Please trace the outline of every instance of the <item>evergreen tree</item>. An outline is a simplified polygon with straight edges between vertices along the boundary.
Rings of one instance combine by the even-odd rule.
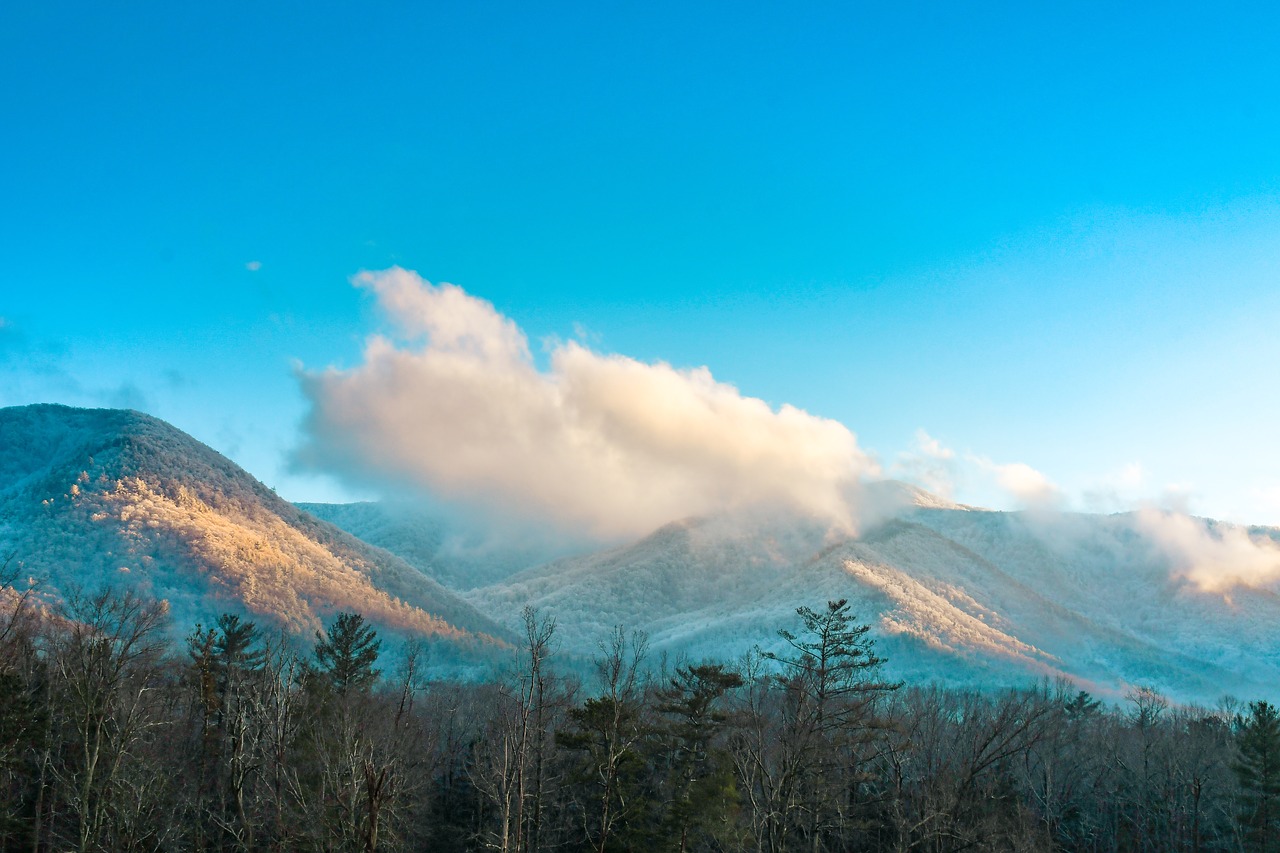
[[[1246,809],[1241,819],[1254,849],[1264,851],[1280,851],[1280,715],[1275,707],[1264,700],[1249,704],[1249,715],[1238,719],[1237,744],[1239,755],[1234,768],[1245,794]]]
[[[730,759],[716,743],[730,716],[718,707],[724,694],[743,685],[743,677],[721,664],[707,663],[693,666],[679,666],[667,685],[657,692],[658,709],[668,720],[663,732],[669,777],[668,792],[669,804],[664,822],[668,845],[682,853],[707,846],[698,843],[699,837],[717,840],[715,836],[724,834],[729,824],[724,818],[734,811],[737,795]]]
[[[217,618],[216,623],[218,634],[213,649],[224,672],[235,670],[246,672],[257,671],[265,662],[265,652],[257,646],[260,639],[256,623],[243,621],[237,615],[225,613]]]
[[[643,835],[649,828],[643,816],[654,806],[642,786],[646,768],[641,746],[647,734],[641,667],[647,651],[647,637],[637,631],[629,642],[619,626],[601,646],[602,655],[595,661],[602,693],[568,712],[570,728],[556,733],[556,744],[577,755],[574,771],[576,786],[583,791],[582,827],[587,845],[597,853],[612,849],[645,848]]]
[[[776,679],[787,696],[786,726],[787,762],[795,768],[787,773],[794,781],[795,790],[784,795],[777,819],[785,825],[779,830],[785,835],[788,822],[806,838],[812,850],[817,851],[828,843],[839,846],[837,837],[847,832],[853,823],[847,817],[858,809],[857,792],[868,779],[862,769],[868,759],[866,749],[882,727],[875,707],[883,696],[901,686],[875,677],[884,661],[874,654],[869,625],[857,624],[847,600],[830,601],[822,612],[804,606],[797,609],[804,630],[798,634],[782,629],[778,634],[792,650],[789,654],[768,652],[764,656],[782,667]]]
[[[1089,719],[1099,714],[1102,706],[1101,700],[1093,698],[1088,692],[1081,690],[1063,704],[1063,709],[1067,718],[1072,721],[1080,721]]]
[[[368,625],[360,614],[340,612],[326,635],[316,631],[316,643],[314,655],[321,672],[337,694],[343,695],[352,690],[362,690],[372,685],[381,673],[374,667],[379,655],[381,642],[372,626]]]

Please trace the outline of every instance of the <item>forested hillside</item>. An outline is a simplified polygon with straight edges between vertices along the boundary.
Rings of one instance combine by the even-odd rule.
[[[560,555],[565,550],[513,534],[496,537],[481,529],[470,530],[456,519],[403,503],[377,502],[359,502],[346,504],[298,503],[298,507],[309,514],[332,524],[365,542],[393,553],[421,572],[453,590],[466,590],[499,581],[515,573]]]
[[[474,648],[494,645],[505,631],[452,593],[390,553],[372,547],[294,507],[224,457],[164,422],[136,412],[39,405],[0,410],[0,555],[10,556],[21,575],[39,580],[45,593],[54,595],[109,586],[166,602],[173,624],[183,631],[212,611],[227,610],[255,618],[267,627],[309,636],[327,615],[342,609],[358,609],[385,629]]]
[[[1110,515],[1019,513],[940,505],[925,493],[906,491],[907,500],[851,536],[785,513],[767,517],[717,516],[676,521],[633,543],[536,567],[463,595],[473,604],[516,629],[521,607],[529,604],[558,616],[567,647],[589,651],[600,633],[619,623],[649,632],[655,651],[699,657],[735,658],[759,644],[769,648],[798,607],[815,600],[849,599],[881,635],[894,677],[968,687],[1013,686],[1041,677],[1066,677],[1108,698],[1119,698],[1136,684],[1152,684],[1180,701],[1213,703],[1225,692],[1278,698],[1280,676],[1280,549],[1275,528],[1252,528],[1151,511]]]
[[[1280,724],[1273,705],[1280,640],[1271,560],[1277,532],[1156,514],[1043,517],[954,506],[891,484],[881,487],[904,498],[853,537],[792,516],[695,518],[672,523],[633,543],[535,566],[459,595],[383,548],[371,546],[285,502],[228,460],[164,423],[137,413],[34,406],[0,413],[0,851],[502,850],[511,853],[546,851],[1274,850],[1280,816]],[[434,560],[446,535],[415,526],[382,528],[385,543]],[[375,530],[388,516],[368,505],[328,514]]]
[[[219,617],[174,650],[165,640],[165,608],[129,593],[74,596],[50,612],[10,588],[0,619],[0,851],[509,851],[965,851],[1269,851],[1280,833],[1280,721],[1272,704],[1231,700],[1212,708],[1178,706],[1142,687],[1110,705],[1061,681],[987,692],[886,680],[872,635],[842,601],[802,608],[782,635],[779,653],[732,660],[654,660],[643,634],[610,631],[585,681],[560,669],[555,621],[526,610],[523,643],[510,668],[488,682],[429,681],[417,654],[381,673],[381,637],[356,613],[337,614],[309,650],[296,652],[235,615]]]

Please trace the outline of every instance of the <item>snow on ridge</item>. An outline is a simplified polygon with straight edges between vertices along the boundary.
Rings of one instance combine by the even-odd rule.
[[[170,598],[175,614],[208,614],[212,602],[243,601],[303,629],[332,608],[360,609],[412,630],[503,632],[492,620],[517,629],[521,606],[532,604],[559,619],[561,638],[570,653],[591,655],[598,639],[616,624],[651,632],[655,651],[725,657],[777,643],[777,629],[795,627],[795,608],[847,597],[860,620],[872,623],[893,674],[973,685],[1016,683],[1058,673],[1115,695],[1134,684],[1149,684],[1179,699],[1212,702],[1220,692],[1273,699],[1280,680],[1280,586],[1266,559],[1280,531],[1176,516],[1172,536],[1159,516],[1003,513],[956,505],[892,480],[866,484],[862,498],[882,514],[867,519],[857,536],[835,536],[823,525],[785,516],[709,516],[673,522],[634,542],[541,564],[456,595],[390,552],[415,547],[429,569],[446,530],[410,525],[374,548],[285,502],[226,458],[160,420],[134,412],[37,406],[0,410],[0,546],[62,581],[114,579]],[[1251,548],[1262,558],[1198,584],[1196,573]],[[373,506],[334,511],[382,524]]]
[[[238,611],[306,636],[336,609],[359,610],[382,626],[398,632],[484,644],[505,631],[450,592],[400,560],[296,509],[225,457],[161,420],[128,410],[89,410],[43,405],[0,409],[0,516],[8,521],[0,530],[0,549],[14,553],[26,573],[45,577],[53,590],[111,584],[168,600],[179,633],[226,610]]]
[[[502,617],[528,602],[558,617],[566,644],[589,653],[597,637],[616,624],[651,632],[654,650],[728,657],[776,642],[776,629],[795,626],[795,608],[848,597],[859,619],[873,624],[895,673],[956,683],[995,685],[1062,676],[1115,697],[1134,684],[1149,684],[1179,699],[1212,702],[1225,690],[1245,696],[1273,696],[1280,681],[1280,596],[1270,589],[1236,589],[1233,598],[1207,593],[1179,578],[1171,562],[1131,518],[1077,515],[1058,520],[1058,528],[1038,514],[1004,513],[959,506],[941,508],[912,500],[894,515],[850,538],[797,537],[806,548],[767,552],[768,530],[734,529],[730,520],[700,520],[667,527],[633,544],[546,565],[468,594],[470,600]],[[701,551],[694,542],[705,530],[719,530],[703,539]],[[885,487],[900,496],[913,494],[892,484]]]

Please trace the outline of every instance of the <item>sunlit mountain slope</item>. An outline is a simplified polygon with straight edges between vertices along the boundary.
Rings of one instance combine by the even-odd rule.
[[[244,612],[266,624],[308,634],[336,610],[357,610],[386,630],[480,647],[492,644],[504,631],[457,596],[390,553],[368,545],[284,501],[229,460],[166,423],[133,411],[75,409],[51,404],[0,409],[0,547],[30,576],[43,579],[51,591],[64,592],[76,585],[94,587],[105,583],[134,589],[169,601],[176,628],[209,619],[223,610]]]
[[[897,677],[975,685],[1022,683],[1043,677],[1069,677],[1089,689],[1117,697],[1132,685],[1150,685],[1178,699],[1211,702],[1226,692],[1251,697],[1280,695],[1280,532],[1147,511],[1107,516],[1053,513],[1002,513],[955,505],[899,483],[871,484],[864,489],[865,523],[857,535],[833,532],[825,525],[780,513],[699,518],[670,523],[636,542],[513,571],[537,555],[509,547],[465,552],[442,545],[458,533],[428,515],[371,504],[316,506],[318,512],[386,547],[373,546],[286,502],[230,461],[167,424],[137,412],[42,405],[0,410],[0,554],[55,592],[107,583],[168,600],[179,629],[229,609],[306,635],[337,610],[357,610],[385,629],[469,648],[490,648],[511,637],[527,604],[557,618],[562,646],[570,656],[588,655],[615,625],[647,631],[656,653],[725,658],[777,644],[777,630],[796,627],[795,608],[845,597],[874,629],[879,648]]]
[[[615,624],[646,630],[656,651],[720,657],[740,655],[755,645],[776,646],[778,629],[795,627],[795,608],[848,598],[861,619],[872,624],[892,673],[904,678],[981,685],[1020,683],[1043,677],[1069,677],[1088,689],[1118,696],[1134,685],[1150,685],[1182,700],[1213,701],[1226,692],[1250,696],[1280,693],[1280,596],[1266,583],[1214,591],[1196,582],[1160,542],[1148,519],[1136,514],[1039,516],[956,507],[909,490],[893,512],[858,536],[829,538],[819,527],[792,520],[694,519],[672,524],[631,545],[542,566],[469,594],[470,601],[496,614],[511,614],[527,603],[557,616],[566,645],[588,650]],[[1230,526],[1188,518],[1211,541]],[[1235,531],[1266,543],[1275,531]]]

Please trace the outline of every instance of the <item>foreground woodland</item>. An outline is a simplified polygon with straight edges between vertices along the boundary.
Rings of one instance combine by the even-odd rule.
[[[374,628],[356,613],[341,613],[306,647],[227,614],[196,630],[175,650],[164,604],[111,590],[70,594],[56,607],[10,584],[0,611],[0,851],[465,851],[922,851],[1005,850],[1155,851],[1280,850],[1280,720],[1270,703],[1224,701],[1216,709],[1178,707],[1148,688],[1108,705],[1065,683],[983,693],[886,681],[869,635],[843,601],[800,610],[779,651],[730,662],[653,660],[642,637],[618,629],[603,640],[591,672],[581,677],[558,661],[554,620],[526,610],[524,640],[503,672],[484,684],[428,681],[425,651],[410,646],[389,666]]]

